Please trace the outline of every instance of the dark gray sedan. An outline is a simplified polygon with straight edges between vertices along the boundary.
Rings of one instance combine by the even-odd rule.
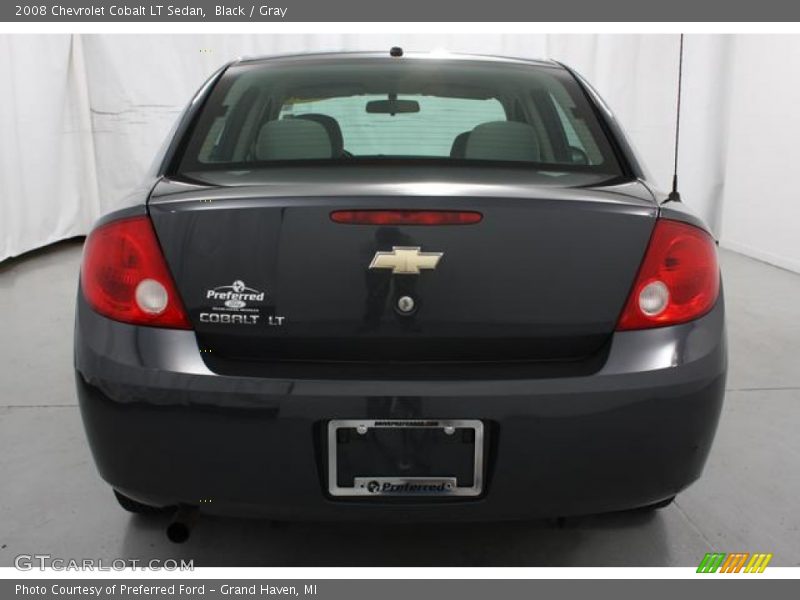
[[[572,515],[664,505],[700,475],[711,445],[722,403],[726,370],[724,311],[715,243],[706,226],[679,202],[664,202],[604,104],[584,80],[559,63],[463,56],[404,55],[397,49],[390,53],[320,54],[234,61],[215,74],[190,103],[143,189],[128,206],[101,219],[86,240],[74,336],[77,386],[85,427],[99,471],[127,510],[146,513],[179,506],[179,524],[202,512],[288,519],[493,520]]]

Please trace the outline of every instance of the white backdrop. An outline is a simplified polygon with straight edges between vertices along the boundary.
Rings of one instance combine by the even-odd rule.
[[[0,260],[65,237],[83,234],[98,215],[113,209],[139,181],[183,105],[213,70],[235,56],[325,50],[385,49],[396,44],[410,50],[445,50],[529,57],[550,57],[568,63],[586,76],[614,109],[657,181],[666,189],[671,181],[679,36],[675,35],[395,35],[306,35],[38,35],[0,36],[0,80],[10,82],[0,100]],[[800,68],[800,36],[690,36],[685,41],[680,170],[683,200],[697,209],[728,246],[800,272],[800,245],[790,225],[800,217],[791,176],[800,121],[800,87],[795,77],[784,77]]]

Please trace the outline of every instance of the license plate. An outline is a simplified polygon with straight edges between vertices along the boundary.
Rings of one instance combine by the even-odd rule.
[[[483,423],[478,420],[365,420],[348,419],[330,421],[328,425],[328,479],[329,493],[334,496],[418,496],[429,497],[478,496],[482,491],[483,478],[484,432]]]

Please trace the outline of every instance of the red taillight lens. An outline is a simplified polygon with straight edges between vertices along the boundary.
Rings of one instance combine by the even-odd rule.
[[[429,226],[444,225],[465,225],[479,223],[483,218],[480,212],[470,211],[418,210],[343,210],[332,212],[330,216],[333,222],[347,224],[378,225],[425,225]]]
[[[149,217],[142,216],[115,221],[99,227],[90,233],[86,241],[81,269],[81,285],[84,296],[95,311],[114,320],[141,325],[186,329],[191,327],[164,259]]]
[[[640,329],[672,325],[696,319],[711,310],[719,294],[720,279],[715,242],[711,236],[701,229],[681,222],[663,219],[657,222],[637,278],[618,323],[617,330]]]

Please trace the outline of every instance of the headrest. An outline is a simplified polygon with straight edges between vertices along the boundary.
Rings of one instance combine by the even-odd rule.
[[[467,131],[469,132],[464,132],[458,135],[454,140],[451,147],[450,156],[452,158],[457,158],[461,159],[465,158],[465,154],[467,142],[471,132]]]
[[[534,129],[528,124],[510,121],[495,121],[481,124],[475,127],[470,134],[466,146],[465,157],[469,159],[484,160],[515,161],[529,161],[536,162],[540,160],[540,150],[538,140]]]
[[[320,124],[325,128],[330,140],[332,148],[332,153],[334,157],[338,157],[342,155],[344,148],[343,136],[340,125],[336,119],[328,115],[316,113],[296,115],[295,118],[308,120],[316,122]]]
[[[327,131],[321,124],[309,120],[292,118],[279,120],[268,121],[260,129],[256,143],[256,159],[261,160],[287,160],[332,158],[332,145]]]

